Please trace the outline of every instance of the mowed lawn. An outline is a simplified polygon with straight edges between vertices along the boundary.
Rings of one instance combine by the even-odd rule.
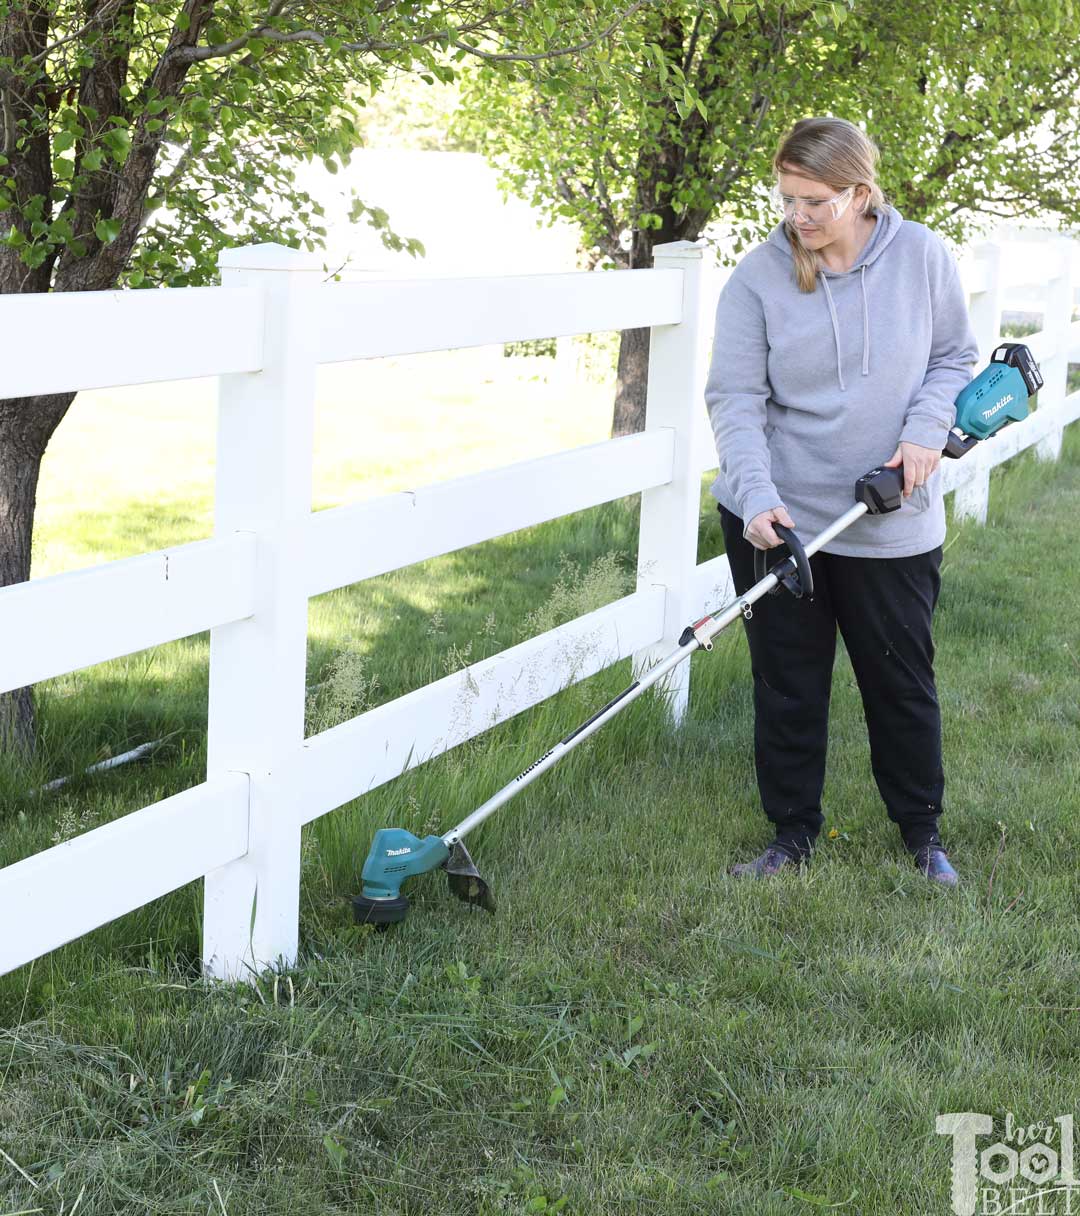
[[[1080,576],[1070,555],[1080,503],[1080,432],[1052,467],[1025,455],[994,474],[989,524],[951,527],[936,633],[948,780],[942,831],[963,880],[957,892],[934,889],[912,868],[872,784],[858,692],[843,654],[836,665],[826,809],[829,832],[809,872],[762,884],[733,881],[725,869],[769,839],[753,782],[751,709],[745,640],[736,626],[694,662],[690,716],[677,731],[647,696],[476,831],[469,844],[500,905],[493,918],[450,899],[440,874],[411,881],[409,919],[385,935],[352,925],[349,901],[375,827],[445,831],[627,682],[623,663],[306,828],[300,958],[293,970],[250,987],[207,984],[198,977],[200,884],[193,884],[0,980],[0,1213],[432,1214],[563,1213],[949,1213],[951,1142],[935,1134],[936,1114],[974,1110],[1026,1124],[1076,1112],[1080,903]],[[391,698],[632,589],[638,503],[630,498],[313,600],[310,632],[311,730]],[[205,778],[206,636],[63,677],[40,688],[41,749],[33,772],[3,772],[0,863],[4,865]],[[320,404],[315,506],[324,506],[604,438],[611,401],[606,385],[553,383],[418,362],[325,378]],[[81,398],[59,435],[42,483],[38,573],[54,572],[211,534],[212,385]],[[39,795],[29,789],[143,742],[165,739],[152,757]],[[721,551],[720,528],[704,496],[700,560]]]

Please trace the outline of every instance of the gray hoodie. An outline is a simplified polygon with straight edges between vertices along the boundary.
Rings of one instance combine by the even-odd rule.
[[[721,467],[711,493],[747,524],[758,514],[784,504],[801,538],[809,539],[854,504],[853,485],[859,476],[891,458],[900,440],[942,449],[955,417],[955,397],[971,378],[978,353],[955,260],[938,235],[889,206],[878,213],[874,229],[851,269],[841,273],[820,267],[815,292],[801,293],[795,281],[793,257],[781,223],[737,264],[721,292],[717,306],[714,344],[705,393]],[[939,469],[892,514],[860,519],[824,548],[824,552],[861,557],[902,557],[929,551],[945,540],[945,517]]]

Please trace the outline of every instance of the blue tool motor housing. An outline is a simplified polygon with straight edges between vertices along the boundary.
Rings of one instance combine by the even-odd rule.
[[[1042,387],[1042,377],[1029,350],[1023,343],[1002,344],[996,349],[988,366],[965,387],[956,398],[956,416],[955,427],[965,435],[980,440],[986,439],[1007,423],[1023,420],[1028,414],[1028,399]]]
[[[957,397],[956,426],[967,435],[983,440],[987,438],[1007,422],[1020,421],[1028,415],[1028,396],[1023,377],[1018,369],[992,362],[983,372],[966,386]]]
[[[394,828],[377,830],[362,872],[363,896],[369,899],[385,900],[399,897],[401,884],[409,877],[427,872],[440,866],[449,857],[449,848],[440,837],[432,835],[422,839],[403,829]]]

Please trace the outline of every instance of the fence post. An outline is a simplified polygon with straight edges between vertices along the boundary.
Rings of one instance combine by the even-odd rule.
[[[262,244],[224,250],[218,258],[223,286],[257,286],[264,291],[264,345],[261,371],[220,377],[215,517],[216,535],[248,530],[257,536],[256,595],[253,616],[211,630],[207,778],[232,770],[249,774],[249,850],[243,857],[206,875],[202,963],[206,973],[220,979],[251,979],[264,967],[292,963],[297,950],[301,830],[299,807],[288,803],[274,772],[303,743],[308,601],[302,571],[303,522],[311,511],[314,394],[317,367],[312,309],[303,307],[297,291],[318,282],[321,259],[277,244]]]
[[[636,673],[673,650],[691,611],[689,596],[697,563],[701,476],[699,459],[695,459],[696,417],[703,410],[704,372],[700,340],[702,259],[705,242],[678,241],[654,247],[654,268],[681,270],[683,277],[682,314],[679,324],[654,326],[651,330],[647,388],[646,431],[669,427],[673,433],[674,452],[671,482],[642,491],[637,576],[639,585],[662,585],[666,589],[664,635],[657,644],[634,653],[633,666]],[[676,722],[685,714],[689,692],[689,663],[684,663],[665,681],[665,692]]]
[[[1069,336],[1073,303],[1072,284],[1072,255],[1071,242],[1067,237],[1059,236],[1052,239],[1051,249],[1058,255],[1050,260],[1059,267],[1059,273],[1048,283],[1043,329],[1055,352],[1039,364],[1045,382],[1038,396],[1039,410],[1055,409],[1063,402],[1067,392],[1069,353]],[[1036,458],[1042,461],[1056,461],[1060,455],[1064,425],[1060,423],[1035,445]]]
[[[1003,293],[1001,270],[1002,249],[999,242],[983,242],[972,251],[975,265],[981,269],[983,278],[981,289],[972,294],[969,304],[969,317],[979,348],[980,366],[987,364],[1000,339]],[[972,520],[980,524],[986,521],[989,497],[990,467],[983,459],[985,452],[982,446],[977,446],[964,458],[965,470],[971,476],[954,493],[954,517],[957,521]]]

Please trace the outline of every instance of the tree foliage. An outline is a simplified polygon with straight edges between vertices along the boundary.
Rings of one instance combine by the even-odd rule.
[[[587,64],[553,63],[525,78],[506,80],[482,64],[466,69],[454,130],[473,139],[503,169],[504,184],[550,214],[577,222],[595,260],[614,266],[640,265],[631,237],[662,233],[639,243],[646,254],[659,239],[696,239],[709,221],[724,218],[737,233],[736,252],[774,226],[764,191],[778,138],[798,117],[833,112],[863,124],[882,149],[881,177],[886,191],[909,216],[931,223],[958,244],[979,227],[980,218],[1049,214],[1074,224],[1080,215],[1080,5],[1074,0],[1008,0],[992,7],[969,0],[914,0],[899,7],[852,0],[845,5],[804,3],[706,4],[663,0],[634,15],[616,46],[595,49]],[[1032,138],[1039,123],[1045,124],[1041,147]]]
[[[993,7],[970,0],[915,0],[901,5],[765,0],[743,3],[660,0],[633,15],[617,45],[595,48],[587,64],[555,62],[523,78],[505,79],[482,63],[467,70],[456,131],[473,139],[501,169],[504,188],[521,194],[549,215],[577,223],[593,263],[621,267],[650,266],[656,244],[698,239],[711,221],[723,220],[734,235],[734,254],[765,237],[776,222],[766,203],[772,157],[783,133],[800,117],[831,112],[862,124],[882,148],[881,182],[905,216],[933,224],[942,235],[960,244],[988,217],[1051,212],[1072,223],[1080,217],[1080,158],[1077,117],[1080,82],[1080,9],[1075,0],[1007,0]],[[613,432],[639,429],[643,421],[647,348],[642,331],[625,331],[621,347]],[[1049,124],[1043,149],[1033,149],[1033,133],[1041,121]]]
[[[471,55],[485,57],[508,76],[531,56],[557,56],[574,41],[587,45],[616,31],[621,10],[609,2],[579,5],[521,0],[504,7],[473,0],[348,0],[335,4],[288,0],[174,0],[153,4],[136,0],[0,0],[0,291],[199,284],[214,278],[218,250],[231,240],[273,239],[314,249],[323,235],[320,204],[295,186],[294,161],[318,158],[334,173],[358,142],[358,112],[392,72],[411,71],[430,81],[454,79],[455,64]],[[390,234],[386,212],[354,197],[351,216],[383,230],[388,245],[419,253],[418,246]]]
[[[882,170],[887,189],[905,215],[929,224],[958,245],[996,221],[1027,217],[1074,225],[1080,222],[1080,5],[1074,0],[1005,0],[992,6],[968,0],[911,0],[902,7],[859,4],[855,18],[831,46],[822,70],[847,85],[841,99],[852,117],[866,115],[866,128],[883,149]]]
[[[827,33],[846,20],[850,4],[822,4],[807,0],[782,3],[696,3],[691,0],[662,0],[633,16],[616,46],[596,49],[584,65],[553,63],[523,79],[503,80],[483,64],[467,70],[454,131],[470,135],[503,170],[504,183],[550,214],[577,222],[596,262],[613,266],[647,265],[654,243],[694,238],[723,205],[740,214],[768,171],[774,133],[794,104],[811,113],[830,96],[827,85],[809,66],[826,55]]]

